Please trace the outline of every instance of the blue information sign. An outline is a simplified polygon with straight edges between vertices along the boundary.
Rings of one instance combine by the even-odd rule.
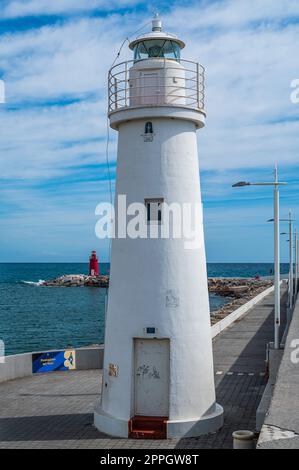
[[[39,373],[55,371],[63,371],[76,369],[75,354],[75,350],[66,350],[62,351],[52,351],[32,354],[32,373]]]

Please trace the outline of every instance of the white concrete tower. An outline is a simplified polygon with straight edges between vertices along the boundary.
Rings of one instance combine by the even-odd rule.
[[[223,425],[223,408],[215,402],[215,393],[210,318],[199,175],[196,131],[205,125],[203,78],[204,67],[196,63],[181,59],[180,54],[185,44],[180,39],[162,31],[160,18],[153,19],[152,32],[137,38],[129,46],[134,52],[134,60],[115,65],[109,72],[109,110],[110,126],[118,131],[116,202],[119,195],[126,195],[126,204],[141,203],[146,207],[145,225],[148,229],[155,225],[158,231],[165,222],[166,212],[164,205],[176,203],[180,206],[188,204],[200,213],[199,245],[192,249],[186,248],[186,238],[133,238],[125,237],[112,239],[109,298],[106,321],[102,397],[95,410],[95,424],[98,429],[108,434],[125,437],[153,437],[157,428],[161,437],[195,436],[214,431]],[[120,213],[116,211],[116,220],[119,224]]]

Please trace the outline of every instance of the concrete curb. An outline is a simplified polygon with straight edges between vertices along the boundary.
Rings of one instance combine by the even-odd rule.
[[[237,320],[241,318],[247,314],[252,307],[253,307],[265,297],[275,290],[273,285],[256,296],[227,316],[212,326],[212,338],[216,337],[219,334]]]

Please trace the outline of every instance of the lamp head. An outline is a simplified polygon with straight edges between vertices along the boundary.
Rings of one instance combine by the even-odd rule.
[[[250,184],[249,182],[241,181],[239,182],[238,182],[232,185],[232,187],[238,187],[249,186]]]

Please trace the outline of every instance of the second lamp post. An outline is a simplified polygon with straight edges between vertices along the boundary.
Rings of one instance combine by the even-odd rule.
[[[287,184],[288,183],[280,182],[278,180],[278,173],[277,166],[275,166],[274,175],[274,182],[246,182],[242,181],[232,185],[233,187],[256,186],[274,186],[274,287],[275,297],[274,320],[274,348],[279,350],[280,339],[279,341],[280,321],[280,258],[279,235],[279,186]]]

